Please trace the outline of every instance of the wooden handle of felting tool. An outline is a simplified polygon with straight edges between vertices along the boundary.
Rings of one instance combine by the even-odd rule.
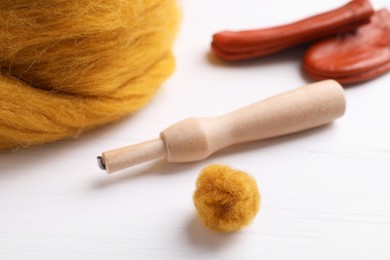
[[[160,138],[143,143],[105,152],[98,159],[100,167],[110,173],[150,160],[164,157],[169,162],[189,162],[203,159],[220,149],[234,144],[269,138],[288,134],[320,126],[331,122],[345,113],[345,98],[343,89],[340,84],[333,80],[326,80],[301,87],[253,104],[222,116],[206,118],[190,118],[179,122],[161,132]]]

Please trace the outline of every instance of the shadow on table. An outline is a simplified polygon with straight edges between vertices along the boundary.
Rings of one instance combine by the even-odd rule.
[[[202,225],[202,223],[197,219],[195,215],[188,220],[186,228],[187,232],[188,239],[191,245],[205,250],[213,251],[225,248],[230,246],[237,238],[234,233],[219,233],[211,230]]]
[[[134,166],[119,173],[114,173],[110,176],[108,178],[100,179],[93,184],[92,189],[98,189],[107,188],[125,182],[134,180],[142,177],[154,175],[156,176],[167,175],[178,174],[189,169],[197,167],[200,162],[186,163],[179,163],[181,164],[173,163],[169,163],[161,159],[156,161],[147,163],[147,165]]]
[[[206,58],[208,62],[214,66],[219,67],[226,67],[234,69],[234,68],[257,67],[262,68],[260,67],[265,67],[280,64],[287,62],[296,61],[301,63],[304,55],[306,51],[309,46],[308,44],[304,45],[293,47],[273,54],[262,57],[245,60],[237,61],[226,61],[218,57],[211,51],[206,54]],[[299,71],[296,72],[299,73]]]

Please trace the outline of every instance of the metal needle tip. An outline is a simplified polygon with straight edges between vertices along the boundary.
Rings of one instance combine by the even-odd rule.
[[[106,170],[106,166],[104,162],[102,157],[101,156],[97,156],[97,161],[98,165],[102,170]]]

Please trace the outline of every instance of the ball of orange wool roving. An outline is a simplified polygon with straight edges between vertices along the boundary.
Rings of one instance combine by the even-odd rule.
[[[162,81],[172,73],[175,65],[171,49],[180,17],[176,0],[109,0],[1,0],[0,6],[0,149],[21,147],[53,141],[68,137],[75,137],[87,130],[118,119],[141,108],[149,101]]]
[[[255,179],[244,172],[237,170],[225,165],[211,165],[203,169],[196,182],[196,190],[193,196],[193,201],[199,217],[206,226],[216,231],[223,232],[229,232],[236,231],[245,226],[249,225],[259,210],[260,204],[260,194]]]

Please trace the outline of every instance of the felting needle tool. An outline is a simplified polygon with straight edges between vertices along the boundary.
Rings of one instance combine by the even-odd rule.
[[[169,162],[190,162],[204,159],[216,151],[231,145],[241,143],[275,137],[289,134],[328,124],[344,114],[346,103],[343,88],[339,83],[333,80],[325,80],[288,91],[221,116],[205,118],[195,117],[186,119],[175,124],[162,131],[159,138],[138,144],[104,152],[98,158],[98,163],[101,169],[111,173],[154,159],[163,158]]]

